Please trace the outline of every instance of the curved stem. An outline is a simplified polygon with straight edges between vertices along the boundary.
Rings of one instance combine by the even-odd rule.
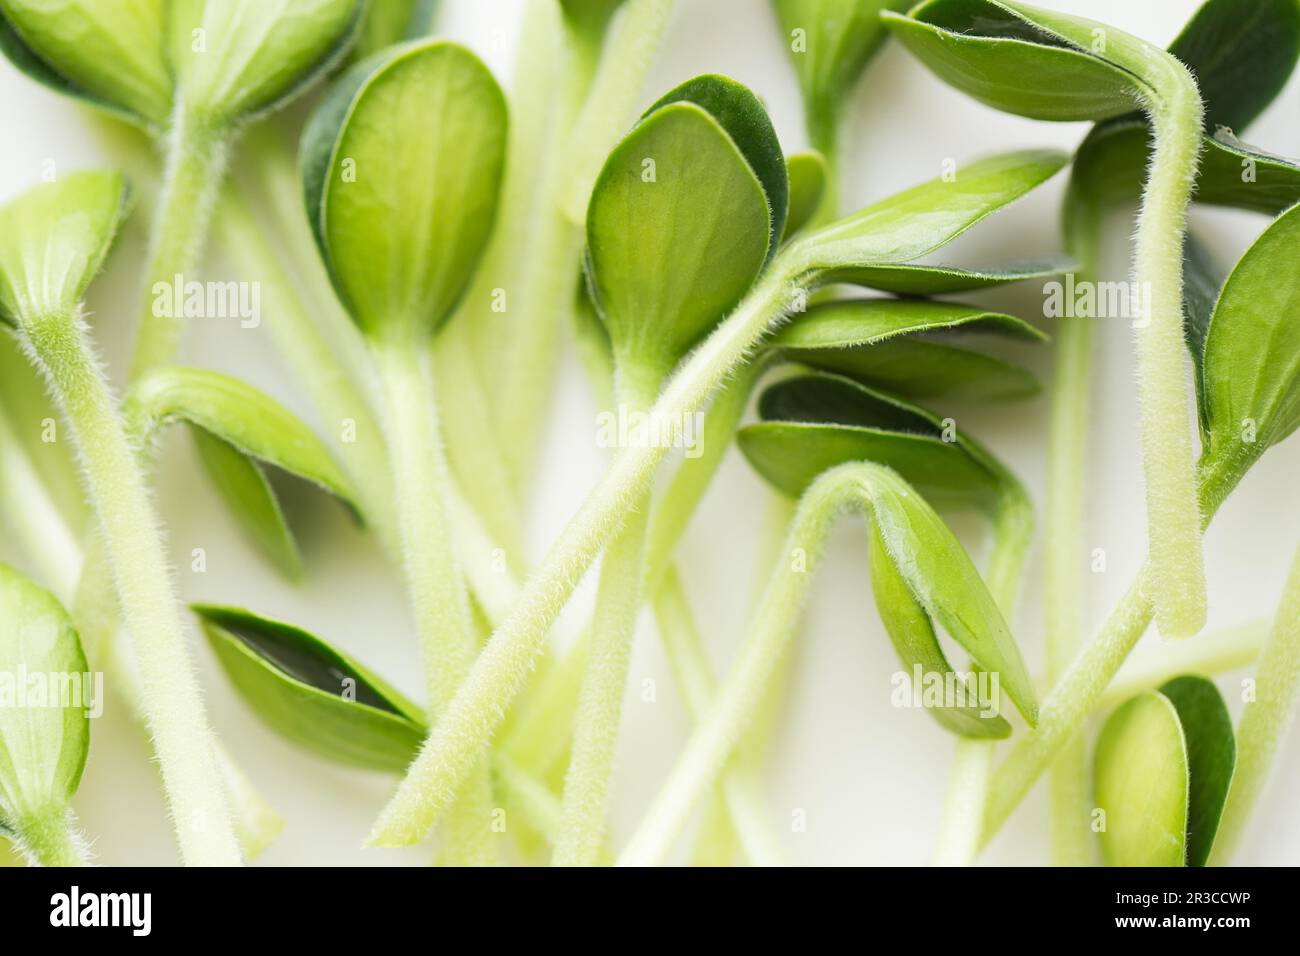
[[[201,251],[226,168],[228,147],[226,131],[206,128],[178,109],[166,145],[166,163],[163,184],[152,227],[142,294],[143,302],[136,334],[131,370],[132,381],[150,369],[172,362],[179,350],[181,335],[180,315],[155,315],[156,285],[170,287],[193,270]],[[176,302],[172,312],[180,312],[180,305]]]
[[[24,323],[28,344],[48,378],[76,437],[90,497],[99,518],[123,614],[136,646],[147,723],[154,742],[184,863],[195,865],[234,865],[241,859],[212,753],[214,742],[201,701],[201,691],[185,646],[181,610],[169,574],[159,524],[115,404],[89,344],[80,316],[38,319]]]
[[[1134,271],[1139,290],[1148,298],[1147,308],[1135,327],[1150,560],[1150,590],[1160,634],[1172,638],[1192,636],[1204,626],[1207,601],[1191,425],[1187,358],[1183,332],[1183,245],[1187,211],[1202,142],[1202,104],[1196,84],[1187,69],[1171,57],[1155,57],[1147,63],[1160,73],[1158,101],[1150,109],[1154,135],[1154,150],[1137,229]]]
[[[1285,587],[1273,628],[1259,658],[1255,675],[1255,695],[1246,705],[1238,724],[1236,738],[1237,762],[1212,853],[1212,864],[1224,865],[1230,862],[1246,829],[1246,825],[1267,781],[1277,754],[1291,730],[1300,706],[1300,550],[1297,550]]]
[[[1250,666],[1257,661],[1269,636],[1271,622],[1257,621],[1248,624],[1216,632],[1199,635],[1196,641],[1162,645],[1149,652],[1138,653],[1130,657],[1097,703],[1095,711],[1104,712],[1145,691],[1156,689],[1177,676],[1193,673],[1209,676],[1222,674]]]
[[[646,446],[623,450],[566,528],[539,569],[533,574],[510,616],[493,635],[441,720],[437,723],[401,785],[375,825],[371,841],[382,845],[410,843],[421,838],[454,795],[502,720],[502,713],[522,686],[551,625],[576,584],[617,529],[630,504],[644,492],[667,449],[650,442]],[[758,283],[747,298],[691,356],[666,387],[650,414],[675,423],[701,406],[787,312],[797,285],[783,272],[778,261]]]
[[[476,656],[475,630],[464,581],[456,559],[446,507],[449,474],[441,443],[428,350],[420,343],[399,341],[379,343],[374,351],[385,399],[388,443],[393,469],[397,517],[402,531],[403,564],[423,656],[431,721],[443,713]],[[447,828],[453,858],[461,862],[492,862],[493,854],[487,760],[479,760],[463,797],[457,801]]]

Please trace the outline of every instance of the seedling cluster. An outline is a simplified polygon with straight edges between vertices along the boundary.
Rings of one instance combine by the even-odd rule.
[[[392,798],[375,809],[370,852],[435,839],[437,864],[777,864],[787,858],[760,776],[825,541],[842,516],[862,518],[861,574],[916,701],[957,744],[933,861],[970,865],[1042,774],[1051,774],[1052,858],[1062,864],[1199,866],[1231,860],[1300,699],[1300,554],[1267,636],[1202,635],[1207,609],[1202,531],[1259,458],[1300,426],[1300,166],[1239,139],[1290,78],[1300,52],[1300,5],[1293,0],[1207,0],[1168,50],[1089,19],[999,0],[773,0],[803,95],[810,152],[788,153],[754,90],[709,71],[644,101],[642,86],[675,5],[669,0],[529,0],[510,95],[469,48],[438,36],[430,2],[341,0],[0,0],[0,50],[27,76],[81,102],[123,170],[63,172],[0,206],[0,517],[27,574],[0,564],[0,673],[104,674],[150,737],[182,863],[235,866],[271,845],[290,813],[240,768],[207,713],[187,634],[200,631],[232,687],[269,729],[326,761],[392,776]],[[184,606],[152,487],[170,424],[182,424],[234,525],[288,586],[311,573],[283,502],[287,477],[334,498],[377,543],[404,585],[425,679],[413,700],[356,655],[240,599]],[[963,299],[983,289],[1062,276],[1097,282],[1108,211],[1136,208],[1132,278],[1144,310],[1134,323],[1149,555],[1137,581],[1094,638],[1083,641],[1083,498],[1093,358],[1091,318],[1071,313],[1044,327]],[[990,155],[853,212],[841,209],[848,103],[875,53],[893,39],[942,80],[994,108],[1037,120],[1095,122],[1073,157],[1046,148]],[[36,865],[79,865],[90,858],[71,806],[91,747],[93,701],[7,702],[0,692],[0,833]],[[765,567],[736,660],[716,675],[675,559],[679,543],[732,446],[771,490]],[[157,309],[152,290],[195,281],[210,234],[259,291],[271,339],[321,430],[236,375],[180,364],[185,310]],[[647,425],[612,448],[606,471],[539,561],[521,545],[560,339],[567,326],[602,410]],[[608,831],[615,759],[637,623],[648,606],[694,728],[629,834]],[[1047,621],[1026,623],[1016,604],[1039,520],[1023,482],[954,417],[972,405],[1017,402],[1040,391],[1035,376],[1005,356],[1005,343],[1054,350],[1046,509]],[[101,366],[86,293],[137,206],[152,210],[130,366],[115,391]],[[1069,168],[1059,256],[965,266],[936,264],[948,245]],[[1261,213],[1260,235],[1230,271],[1219,271],[1187,225],[1192,202]],[[1108,695],[1119,668],[1151,624],[1185,650]],[[1249,663],[1258,689],[1235,724],[1212,677]],[[989,543],[978,566],[947,521],[958,512],[979,515]],[[596,581],[591,619],[574,629],[560,614],[586,574]],[[1021,648],[1045,629],[1047,674],[1031,674]],[[67,439],[35,442],[30,425],[58,414]],[[680,842],[699,815],[689,858]]]

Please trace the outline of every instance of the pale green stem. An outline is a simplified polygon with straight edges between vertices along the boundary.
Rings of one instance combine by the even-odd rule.
[[[269,334],[323,420],[331,446],[338,453],[360,497],[364,517],[390,555],[400,555],[400,534],[397,527],[384,435],[367,396],[357,387],[352,372],[339,360],[320,328],[315,315],[306,309],[278,255],[255,218],[243,191],[236,186],[227,190],[216,217],[216,227],[223,246],[240,274],[260,285]]]
[[[996,771],[985,820],[983,843],[988,843],[1046,769],[1082,727],[1088,715],[1095,709],[1105,690],[1152,621],[1155,609],[1147,594],[1150,565],[1144,567],[1099,634],[1081,650],[1041,705],[1036,728],[1022,737]],[[1200,512],[1206,525],[1245,469],[1225,467],[1222,472],[1200,471]]]
[[[17,826],[15,844],[31,865],[46,867],[86,867],[87,862],[81,842],[75,833],[69,811],[63,807],[53,807],[45,812],[33,814],[20,821]]]
[[[1085,479],[1088,466],[1088,412],[1091,398],[1093,317],[1061,317],[1057,328],[1049,432],[1045,586],[1047,686],[1054,686],[1079,650],[1082,629]],[[1052,861],[1056,866],[1087,866],[1093,862],[1094,840],[1090,825],[1090,800],[1086,741],[1079,733],[1064,748],[1050,771],[1049,817]],[[1078,184],[1072,180],[1065,213],[1066,248],[1079,263],[1078,278],[1088,283],[1099,279],[1101,210],[1079,192]]]
[[[35,570],[46,587],[64,599],[70,594],[79,574],[82,561],[81,548],[58,507],[49,494],[13,430],[5,410],[0,406],[0,525],[14,535],[21,551],[35,563]]]
[[[393,469],[396,509],[401,530],[407,588],[415,617],[425,671],[431,722],[443,713],[474,661],[477,643],[465,585],[457,560],[446,510],[447,488],[450,480],[440,434],[429,355],[424,343],[401,340],[376,344],[374,354],[384,392],[388,446]],[[487,760],[479,760],[469,786],[454,808],[446,831],[452,859],[464,863],[493,863],[489,770]]]
[[[375,825],[371,841],[382,845],[411,843],[430,829],[439,812],[451,802],[501,721],[502,714],[523,685],[552,624],[577,583],[618,528],[629,506],[643,494],[667,450],[657,442],[621,452],[530,579],[510,616],[491,638],[443,718],[437,724],[395,795]],[[785,275],[777,262],[740,305],[690,357],[656,402],[651,414],[676,423],[702,405],[787,312],[797,288],[792,277],[804,274],[796,262]]]
[[[1217,632],[1199,635],[1195,641],[1164,644],[1147,652],[1140,652],[1130,657],[1103,694],[1096,707],[1097,712],[1108,711],[1140,693],[1153,689],[1182,674],[1218,675],[1247,667],[1258,659],[1270,632],[1269,622],[1259,621]]]
[[[159,523],[114,401],[92,352],[81,316],[60,316],[24,321],[28,345],[49,380],[76,437],[90,497],[98,515],[123,614],[137,651],[147,723],[154,743],[183,860],[188,865],[236,865],[241,856],[212,754],[214,742],[202,704],[200,688],[185,646],[181,607],[170,577]]]
[[[156,284],[173,287],[179,274],[185,282],[198,262],[224,176],[228,153],[227,131],[204,127],[178,108],[173,127],[166,140],[166,160],[164,178],[152,228],[148,253],[131,369],[132,381],[151,369],[174,362],[181,344],[180,305],[174,304],[175,315],[155,316]]]
[[[766,690],[796,632],[802,609],[822,555],[825,539],[838,514],[854,505],[865,505],[862,474],[878,467],[866,464],[844,465],[825,473],[805,492],[752,623],[752,629],[737,661],[621,856],[618,865],[647,866],[662,864],[695,805],[726,766],[762,705]],[[786,557],[797,552],[807,556],[803,564],[795,564]]]
[[[627,0],[613,29],[591,85],[591,93],[583,106],[568,142],[567,158],[564,165],[571,173],[561,199],[561,207],[572,223],[583,224],[590,190],[613,144],[619,139],[633,115],[645,81],[673,12],[674,0]]]
[[[1147,310],[1135,326],[1150,561],[1149,589],[1161,635],[1170,638],[1189,637],[1204,627],[1207,602],[1191,423],[1187,356],[1183,331],[1183,245],[1187,212],[1202,142],[1202,105],[1197,86],[1189,71],[1170,56],[1148,59],[1147,68],[1160,73],[1155,97],[1149,107],[1153,130],[1154,151],[1138,224],[1134,265],[1135,280],[1148,297]]]
[[[760,789],[755,756],[760,751],[765,723],[757,718],[750,726],[738,757],[726,769],[712,804],[714,809],[701,824],[702,834],[700,843],[710,845],[709,851],[699,850],[693,857],[697,863],[710,854],[727,852],[719,847],[730,847],[738,838],[748,860],[758,866],[776,866],[784,863],[784,854],[773,831]],[[692,722],[698,725],[712,704],[716,689],[711,667],[676,569],[670,567],[654,599],[654,612],[666,653],[681,688]]]
[[[641,605],[647,527],[652,495],[649,486],[630,505],[620,529],[604,551],[595,603],[586,668],[579,694],[569,766],[563,795],[560,832],[554,859],[556,866],[594,866],[605,835],[609,790],[638,614]],[[625,362],[620,365],[615,387],[622,404],[632,413],[642,413],[657,395],[663,376]]]
[[[1300,550],[1297,550],[1285,587],[1273,628],[1259,658],[1255,675],[1254,696],[1247,702],[1238,724],[1236,736],[1237,762],[1212,853],[1211,864],[1228,865],[1239,846],[1251,814],[1268,780],[1277,755],[1293,727],[1300,704]]]

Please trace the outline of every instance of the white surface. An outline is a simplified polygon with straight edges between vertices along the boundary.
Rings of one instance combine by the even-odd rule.
[[[861,528],[849,521],[834,536],[797,653],[790,705],[771,756],[767,782],[772,812],[795,862],[826,864],[914,864],[926,862],[932,848],[953,740],[924,714],[889,706],[889,677],[898,667],[870,603]],[[245,604],[317,630],[414,693],[419,688],[417,656],[399,585],[372,545],[329,508],[305,538],[309,579],[297,590],[284,585],[238,538],[195,466],[187,441],[169,443],[159,491],[186,598]],[[1037,123],[996,113],[948,89],[894,45],[873,64],[854,102],[845,136],[844,201],[847,209],[940,174],[943,163],[1021,147],[1077,145],[1087,126]],[[429,852],[361,850],[362,840],[392,781],[333,768],[301,753],[266,731],[234,696],[205,646],[195,640],[213,721],[241,763],[289,822],[283,836],[262,858],[261,864],[419,864]],[[1089,577],[1089,635],[1124,591],[1143,554],[1144,526],[1129,329],[1103,322],[1089,473],[1088,549],[1105,548],[1109,570]],[[1271,617],[1300,534],[1295,475],[1300,466],[1300,438],[1268,454],[1224,510],[1207,538],[1212,628]],[[696,72],[729,72],[764,97],[788,152],[805,146],[796,85],[767,0],[682,0],[644,101]],[[729,661],[739,641],[765,496],[755,474],[733,453],[682,549],[687,586],[719,668]],[[93,748],[76,807],[103,863],[171,863],[175,854],[147,746],[119,711],[94,725]],[[684,739],[688,724],[652,630],[644,621],[631,674],[617,780],[615,837],[625,839]],[[76,108],[0,63],[0,194],[7,198],[37,181],[46,157],[66,170],[104,163]],[[535,553],[559,530],[601,468],[602,452],[594,446],[593,412],[576,362],[566,358],[537,496],[532,541]],[[986,262],[1058,249],[1056,216],[1063,179],[961,240],[954,253],[966,262]],[[188,360],[238,372],[308,415],[264,333],[199,322],[189,331]],[[1047,402],[1039,400],[962,414],[961,422],[1008,461],[1043,503]],[[1241,863],[1300,863],[1300,836],[1290,811],[1300,790],[1300,738],[1293,735],[1243,848]],[[507,83],[520,3],[503,0],[444,0],[443,31],[472,45]],[[1090,16],[1167,44],[1198,4],[1195,0],[1039,0],[1039,4]],[[108,359],[119,369],[142,239],[137,225],[92,294],[97,328]],[[983,859],[990,864],[1046,862],[1046,818],[1039,787]],[[1300,156],[1300,81],[1294,81],[1247,137],[1272,152]],[[1192,218],[1226,266],[1265,224],[1259,216],[1197,209]],[[1015,630],[1035,672],[1041,663],[1041,549],[1033,553]],[[1041,316],[1041,291],[1027,287],[983,295],[982,300],[1030,318]],[[1116,220],[1111,228],[1110,277],[1124,278],[1129,223]],[[978,523],[955,523],[978,558],[983,546]],[[189,573],[190,548],[207,548],[208,573]],[[1045,379],[1050,369],[1049,351],[1023,352]],[[642,703],[639,691],[647,678],[657,682],[657,704]],[[788,832],[796,809],[806,812],[807,832]],[[1236,710],[1236,674],[1220,682]]]

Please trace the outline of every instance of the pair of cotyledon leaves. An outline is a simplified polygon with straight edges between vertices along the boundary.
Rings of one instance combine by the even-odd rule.
[[[331,492],[357,513],[356,495],[327,448],[310,428],[272,398],[231,376],[206,370],[173,367],[155,370],[136,383],[124,406],[129,426],[140,440],[150,440],[162,424],[182,420],[191,425],[204,464],[250,538],[287,574],[296,575],[300,569],[298,550],[264,470],[268,466]],[[85,292],[106,256],[130,204],[126,181],[116,173],[85,172],[67,175],[53,183],[39,185],[0,209],[0,321],[21,335],[35,323],[76,321]]]
[[[1105,863],[1112,866],[1204,866],[1209,858],[1235,769],[1236,749],[1231,717],[1216,686],[1206,678],[1188,675],[1174,679],[1123,704],[1107,719],[1096,745],[1093,771],[1096,806],[1105,813],[1099,837]]]
[[[46,85],[106,109],[157,134],[171,127],[176,112],[211,129],[221,129],[277,108],[321,75],[344,55],[356,34],[367,4],[354,0],[63,0],[0,0],[0,48],[21,70]]]
[[[94,687],[80,642],[68,615],[56,599],[11,568],[0,563],[0,672],[7,680],[0,693],[11,699],[0,700],[0,833],[7,832],[22,840],[25,827],[58,824],[79,784],[89,748],[89,712],[93,706]]]

